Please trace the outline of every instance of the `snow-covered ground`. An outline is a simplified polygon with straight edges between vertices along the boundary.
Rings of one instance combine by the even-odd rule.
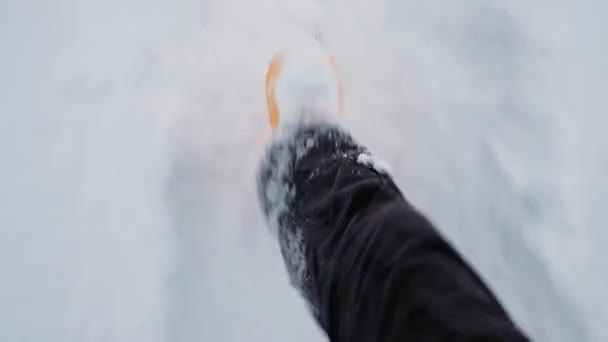
[[[608,3],[601,0],[461,0],[457,1],[357,0],[55,0],[3,0],[0,9],[0,341],[324,341],[296,292],[289,288],[278,250],[262,221],[256,201],[254,172],[269,131],[265,116],[264,79],[267,64],[276,48],[320,31],[326,46],[335,53],[345,86],[345,124],[390,165],[405,194],[437,223],[489,281],[517,320],[538,341],[607,341],[608,333],[603,323],[608,316],[607,211],[602,197],[608,195],[608,119],[604,99],[608,85]]]

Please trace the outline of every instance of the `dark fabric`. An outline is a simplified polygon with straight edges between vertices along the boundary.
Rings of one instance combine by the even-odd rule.
[[[359,155],[369,153],[338,127],[312,126],[297,130],[291,139],[277,143],[270,149],[269,158],[278,158],[277,150],[282,150],[288,159],[288,170],[280,175],[292,196],[286,198],[287,209],[278,219],[279,236],[288,268],[294,268],[293,247],[288,245],[296,232],[306,272],[293,272],[292,277],[303,277],[294,282],[308,300],[317,319],[332,342],[377,341],[528,341],[522,332],[516,327],[491,291],[464,260],[423,215],[408,203],[389,175],[361,161]],[[273,164],[268,162],[261,170],[261,194],[268,184]],[[267,209],[269,199],[261,195]]]

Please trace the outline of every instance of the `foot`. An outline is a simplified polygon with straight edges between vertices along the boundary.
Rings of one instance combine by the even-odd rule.
[[[301,47],[279,52],[273,58],[268,69],[266,81],[266,95],[270,125],[273,131],[288,122],[312,119],[317,120],[334,120],[340,116],[343,110],[343,96],[342,85],[337,75],[336,65],[333,56],[329,56],[316,41],[314,46]]]

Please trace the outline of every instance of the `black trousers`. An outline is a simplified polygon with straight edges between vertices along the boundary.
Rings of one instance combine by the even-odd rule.
[[[524,334],[516,327],[497,299],[472,268],[421,213],[408,203],[388,173],[377,164],[367,149],[359,144],[343,129],[331,124],[318,122],[294,125],[281,130],[268,149],[258,172],[258,191],[263,210],[270,226],[278,239],[291,281],[306,299],[312,312],[332,342],[378,341],[528,341]]]

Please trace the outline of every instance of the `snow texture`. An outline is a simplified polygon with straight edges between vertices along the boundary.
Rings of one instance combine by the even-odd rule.
[[[281,48],[282,62],[281,71],[276,84],[276,100],[281,113],[281,122],[323,119],[328,121],[337,119],[339,110],[338,79],[330,63],[330,56],[312,36],[295,45],[293,43]],[[303,110],[306,115],[301,116]]]
[[[373,169],[379,173],[390,174],[390,169],[389,165],[385,162],[375,157],[368,153],[361,153],[357,158],[357,162]]]
[[[363,143],[391,164],[391,173],[409,201],[425,212],[474,264],[523,328],[538,342],[608,341],[607,209],[608,161],[606,94],[608,87],[608,47],[606,39],[608,1],[516,0],[407,1],[403,0],[56,0],[6,0],[0,2],[0,166],[0,341],[105,341],[109,342],[272,341],[326,341],[299,296],[289,285],[279,249],[260,213],[254,176],[270,136],[265,108],[264,79],[267,65],[278,47],[303,41],[313,31],[336,58],[345,89],[344,125]]]

